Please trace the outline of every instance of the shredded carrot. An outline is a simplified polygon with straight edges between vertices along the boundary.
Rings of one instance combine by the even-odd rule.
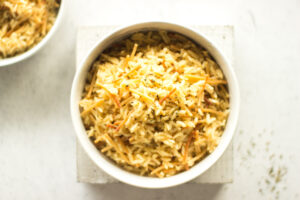
[[[124,125],[125,124],[132,113],[133,111],[129,113],[128,114],[120,124],[117,128],[116,131],[118,132]]]
[[[22,27],[22,24],[29,19],[29,17],[25,17],[25,18],[18,22],[16,24],[10,31],[6,32],[7,33],[3,36],[6,37],[10,37],[11,34]]]
[[[204,108],[200,109],[204,112],[207,112],[219,115],[224,115],[224,113],[222,112],[207,108]]]
[[[195,141],[198,141],[199,140],[199,136],[198,131],[193,131],[193,136],[195,139]]]
[[[116,128],[116,131],[119,131],[123,126],[126,122],[126,119],[124,119],[120,125]]]
[[[134,56],[137,50],[138,46],[138,45],[139,44],[135,43],[130,57],[132,59]]]
[[[119,81],[123,78],[122,77],[125,77],[129,75],[141,67],[139,64],[138,66],[137,66],[127,73],[126,74],[122,74],[120,77],[120,78],[117,79],[113,81],[114,83]]]
[[[206,80],[207,76],[190,75],[189,75],[184,75],[184,77],[190,81],[193,81]],[[209,78],[207,82],[208,84],[213,85],[223,84],[227,84],[227,81],[225,80],[221,80]]]
[[[97,70],[96,70],[93,75],[89,89],[87,94],[85,98],[90,98],[90,97],[92,93],[93,88],[96,81],[97,74]]]
[[[185,109],[189,117],[190,115],[190,117],[194,115],[192,113],[184,103],[180,103],[180,104],[184,109],[184,111]]]
[[[112,128],[117,129],[117,126],[116,126],[112,124],[107,124],[105,125],[109,128]]]
[[[129,75],[141,67],[141,65],[139,65],[137,66],[130,71],[124,75],[125,77]]]
[[[120,105],[120,103],[116,96],[112,94],[112,97],[118,108],[122,107]]]
[[[120,77],[126,72],[122,72],[117,76]],[[119,78],[117,79],[112,82],[116,82],[122,79]]]
[[[107,146],[102,149],[101,150],[102,154],[103,153],[113,148],[112,146]]]
[[[43,20],[42,21],[42,33],[45,34],[46,34],[46,31],[48,19],[48,10],[45,10],[45,16]],[[46,4],[45,0],[44,2],[43,0],[43,4]]]
[[[172,168],[168,168],[170,169],[163,169],[163,172],[167,174],[171,174],[169,173],[174,174],[176,173],[176,169]]]
[[[159,101],[159,104],[162,104],[163,102],[164,101],[172,95],[176,90],[176,88],[173,89],[163,98]]]
[[[164,166],[162,165],[158,167],[151,172],[151,175],[155,174],[164,169]]]
[[[130,62],[130,58],[127,56],[122,64],[122,69],[124,70],[128,65],[129,60]]]
[[[162,62],[163,67],[166,69],[167,67],[164,59]]]
[[[121,102],[121,106],[123,106],[127,104],[129,102],[135,97],[131,96],[125,100]]]
[[[109,95],[110,97],[113,101],[117,107],[118,108],[122,107],[121,106],[119,101],[117,97],[113,94],[103,85],[99,83],[97,83],[97,85],[104,89]]]
[[[205,81],[200,91],[199,92],[199,101],[198,105],[200,108],[201,104],[201,101],[204,95],[204,91],[208,80],[208,76],[206,76]]]
[[[138,46],[139,45],[135,43],[130,57],[127,56],[124,61],[122,65],[123,70],[128,66],[128,62],[133,58],[136,52]],[[113,81],[114,83],[119,81],[123,78],[122,77],[125,77],[129,75],[133,72],[137,70],[137,69],[141,67],[142,66],[138,66],[136,67],[127,73],[125,75],[124,72],[119,74],[119,77],[121,77],[117,79]]]
[[[206,76],[191,75],[184,75],[185,78],[191,81],[195,81],[204,80],[206,79]]]
[[[218,80],[210,79],[208,82],[208,84],[213,85],[223,84],[227,84],[227,81],[225,80]]]
[[[114,122],[114,125],[118,125],[122,122],[120,121],[116,121],[118,122]]]
[[[107,141],[108,139],[108,143],[110,143],[120,155],[123,159],[125,161],[128,163],[128,159],[124,154],[119,148],[118,146],[106,132],[104,135],[104,136],[106,139]]]
[[[92,105],[88,108],[84,110],[81,114],[81,116],[84,116],[88,113],[93,109],[96,107],[100,106],[104,101],[103,99],[102,99],[98,101]]]
[[[135,164],[135,167],[140,167],[140,164]]]
[[[130,89],[130,91],[138,95],[146,100],[150,101],[151,103],[155,103],[154,102],[153,98],[149,97],[149,96],[138,91],[134,89]]]
[[[183,158],[183,162],[185,165],[185,169],[188,170],[189,168],[189,167],[187,163],[187,159],[189,147],[193,137],[194,133],[194,130],[190,135],[187,142],[186,142],[184,154]]]

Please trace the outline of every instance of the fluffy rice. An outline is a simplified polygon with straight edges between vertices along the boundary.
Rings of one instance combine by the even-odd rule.
[[[226,80],[220,68],[206,50],[181,35],[175,33],[162,31],[157,32],[142,32],[136,33],[129,37],[112,45],[102,53],[92,66],[88,75],[82,98],[79,104],[82,119],[88,135],[99,150],[121,167],[136,174],[161,178],[171,176],[190,168],[214,151],[218,145],[226,124],[229,111],[229,95]]]
[[[60,3],[60,0],[1,0],[0,3],[0,59],[11,57],[15,56],[24,52],[28,50],[34,46],[43,39],[48,32],[54,24],[59,7]]]

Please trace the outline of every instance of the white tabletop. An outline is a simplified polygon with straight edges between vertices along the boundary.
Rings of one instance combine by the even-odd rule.
[[[43,50],[27,61],[0,69],[0,199],[83,199],[87,200],[92,199],[204,199],[300,199],[299,185],[300,181],[300,147],[299,143],[300,139],[300,28],[299,24],[300,14],[300,1],[296,0],[266,1],[257,0],[247,1],[209,1],[205,3],[200,1],[158,0],[145,1],[135,0],[120,1],[74,0],[67,2],[66,11],[62,25],[56,34]],[[137,188],[119,183],[102,186],[98,185],[76,183],[75,148],[75,136],[69,113],[69,96],[72,80],[75,70],[75,43],[77,26],[106,25],[117,25],[132,22],[137,20],[164,20],[192,24],[235,24],[235,68],[240,85],[242,104],[238,129],[235,138],[234,161],[234,183],[224,185],[210,185],[188,184],[173,188],[160,190],[149,190]],[[273,172],[269,171],[273,166]]]

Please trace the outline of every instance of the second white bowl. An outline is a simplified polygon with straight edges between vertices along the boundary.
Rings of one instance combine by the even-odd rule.
[[[50,30],[42,40],[30,49],[21,54],[17,55],[16,56],[3,59],[0,59],[0,67],[8,66],[22,61],[32,56],[33,55],[45,46],[45,45],[52,37],[58,28],[60,23],[62,20],[63,15],[65,7],[65,1],[67,0],[61,0],[60,7],[55,21],[51,29]]]

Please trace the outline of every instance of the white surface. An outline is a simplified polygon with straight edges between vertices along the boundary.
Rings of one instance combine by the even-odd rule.
[[[154,0],[145,2],[136,0],[121,1],[107,1],[91,0],[87,3],[81,0],[68,1],[65,18],[62,25],[49,43],[37,54],[23,63],[0,69],[0,185],[0,199],[83,199],[87,200],[94,199],[210,199],[218,200],[245,199],[275,199],[276,195],[264,181],[268,176],[268,168],[272,166],[285,166],[289,170],[275,189],[280,191],[278,199],[300,199],[299,185],[300,181],[300,147],[299,143],[300,139],[300,36],[299,32],[300,4],[298,0],[281,1],[274,0],[230,1],[188,1],[168,0],[163,1]],[[75,135],[71,124],[69,110],[69,94],[72,80],[75,70],[75,49],[76,27],[80,25],[98,25],[121,24],[135,19],[146,20],[153,18],[171,20],[193,24],[206,23],[235,23],[236,72],[240,83],[242,101],[238,134],[235,138],[234,161],[234,184],[210,185],[186,184],[175,188],[160,190],[149,190],[136,188],[122,184],[115,184],[102,186],[78,183],[76,181]],[[251,142],[257,144],[252,148]],[[263,195],[258,190],[263,189]]]
[[[79,182],[94,183],[108,183],[117,182],[117,180],[108,175],[95,164],[88,156],[79,143],[77,143],[77,179]],[[227,183],[233,181],[233,148],[231,144],[220,159],[206,172],[192,181],[198,183]],[[76,51],[76,68],[78,69],[86,55],[102,37],[116,29],[118,27],[110,26],[99,26],[97,27],[80,27],[77,34]],[[206,36],[210,40],[216,44],[229,60],[231,65],[233,64],[233,26],[191,26],[197,31]],[[159,187],[159,184],[152,184],[151,186]],[[134,183],[138,183],[136,180]],[[171,182],[175,183],[177,182],[173,181]]]

